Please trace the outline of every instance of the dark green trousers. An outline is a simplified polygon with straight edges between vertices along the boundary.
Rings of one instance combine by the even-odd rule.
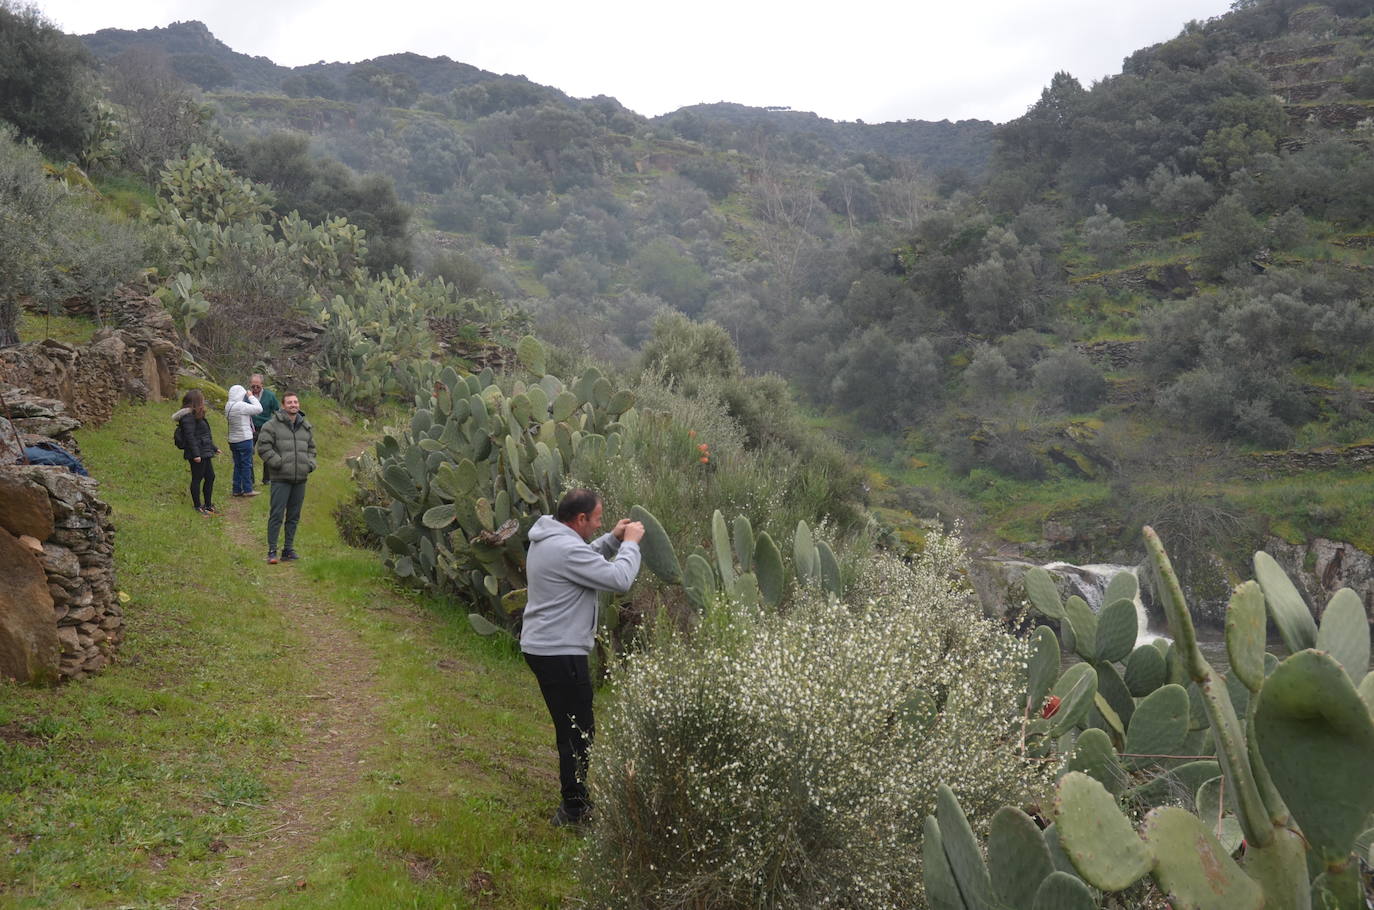
[[[269,551],[275,551],[277,547],[277,540],[284,521],[284,550],[291,550],[300,516],[306,485],[305,481],[295,483],[278,480],[270,484],[270,510],[268,522],[268,537]]]

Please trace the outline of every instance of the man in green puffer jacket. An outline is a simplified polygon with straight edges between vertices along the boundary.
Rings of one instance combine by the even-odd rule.
[[[282,559],[293,560],[300,558],[293,546],[295,533],[298,525],[308,476],[316,467],[316,451],[312,427],[300,409],[298,395],[286,394],[282,401],[282,408],[258,431],[257,452],[271,473],[270,510],[268,524],[268,564],[278,563],[276,543],[284,520],[285,524]]]

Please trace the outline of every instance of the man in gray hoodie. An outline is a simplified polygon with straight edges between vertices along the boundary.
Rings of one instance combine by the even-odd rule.
[[[530,530],[527,563],[528,599],[523,618],[520,647],[537,680],[555,727],[562,801],[552,821],[556,825],[580,825],[590,810],[585,783],[588,750],[594,733],[593,695],[588,656],[593,647],[598,621],[597,591],[627,592],[635,579],[641,563],[639,543],[645,533],[642,523],[620,519],[611,532],[592,539],[602,526],[603,505],[595,492],[574,488],[561,499],[553,516],[542,515]]]

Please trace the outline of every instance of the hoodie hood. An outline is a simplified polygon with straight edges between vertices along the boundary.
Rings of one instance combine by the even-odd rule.
[[[228,403],[231,404],[243,401],[247,394],[245,386],[235,384],[229,388],[228,395]]]
[[[531,543],[542,541],[560,535],[565,535],[578,542],[583,542],[581,537],[570,527],[549,515],[541,515],[530,529],[527,536]]]

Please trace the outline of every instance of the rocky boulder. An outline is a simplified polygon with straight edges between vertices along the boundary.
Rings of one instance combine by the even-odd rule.
[[[7,531],[0,531],[0,577],[6,580],[0,587],[0,676],[26,683],[54,682],[59,676],[60,643],[46,572],[31,548]]]

